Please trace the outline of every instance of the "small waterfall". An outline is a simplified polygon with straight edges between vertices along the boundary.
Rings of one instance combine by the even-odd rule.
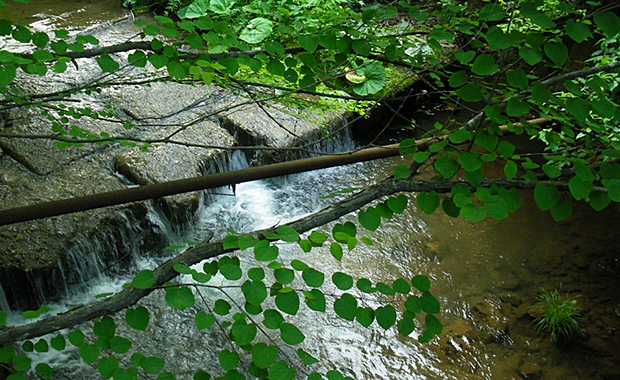
[[[3,311],[7,313],[10,313],[11,311],[10,307],[9,307],[5,292],[0,283],[0,311]]]

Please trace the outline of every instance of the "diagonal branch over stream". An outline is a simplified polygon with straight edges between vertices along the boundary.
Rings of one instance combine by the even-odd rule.
[[[167,261],[154,271],[155,286],[148,289],[127,288],[113,296],[43,320],[26,325],[0,329],[0,345],[33,338],[48,334],[66,328],[71,328],[78,324],[100,317],[118,312],[134,304],[160,286],[178,276],[178,272],[174,268],[175,264],[193,265],[207,259],[213,258],[235,250],[231,249],[224,249],[223,241],[213,242],[206,241]],[[299,232],[303,233],[326,224],[362,207],[367,204],[382,197],[402,192],[411,192],[434,191],[441,193],[447,193],[456,185],[472,187],[465,182],[449,181],[430,182],[413,180],[397,180],[393,178],[389,178],[360,192],[332,206],[288,224]],[[561,189],[566,189],[568,185],[553,181],[532,182],[528,181],[510,181],[498,180],[481,183],[480,187],[490,187],[494,185],[504,188],[532,189],[539,183],[553,184]],[[275,227],[270,229],[253,232],[247,235],[259,237],[266,232],[277,232]]]

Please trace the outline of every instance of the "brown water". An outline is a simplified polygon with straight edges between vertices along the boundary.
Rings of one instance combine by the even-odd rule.
[[[0,11],[0,17],[16,22],[25,22],[38,31],[49,31],[57,29],[82,30],[121,19],[127,16],[128,11],[121,7],[122,0],[33,0],[30,5],[14,3]]]
[[[620,354],[616,348],[620,342],[620,260],[620,211],[612,207],[598,214],[585,205],[576,205],[575,214],[567,221],[555,223],[549,213],[542,212],[534,205],[531,192],[523,192],[524,206],[507,220],[473,223],[451,218],[440,212],[428,216],[413,207],[404,215],[382,225],[379,231],[368,235],[382,241],[373,247],[362,247],[344,258],[342,266],[345,272],[389,283],[397,276],[409,277],[424,273],[432,279],[433,291],[441,300],[444,332],[438,340],[422,347],[410,338],[403,338],[377,330],[372,344],[364,343],[369,351],[374,344],[383,350],[383,355],[371,354],[365,364],[371,367],[383,362],[383,370],[371,371],[356,378],[414,379],[620,379]],[[560,289],[562,293],[575,297],[584,311],[580,331],[570,339],[554,344],[545,333],[538,334],[529,309],[542,290]],[[392,164],[376,164],[375,170],[389,170]]]

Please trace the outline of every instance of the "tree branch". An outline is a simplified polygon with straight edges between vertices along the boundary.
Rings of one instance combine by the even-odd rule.
[[[155,284],[152,288],[146,289],[127,288],[113,296],[43,320],[26,325],[0,329],[0,345],[33,338],[57,331],[61,329],[73,327],[77,324],[120,311],[134,304],[160,286],[178,276],[178,272],[174,269],[174,265],[179,264],[190,266],[205,260],[233,251],[234,249],[224,250],[223,241],[217,242],[204,242],[167,261],[154,271]],[[446,181],[430,182],[410,180],[397,180],[389,177],[378,184],[363,190],[347,199],[313,214],[288,224],[300,233],[322,226],[364,206],[369,203],[382,197],[401,192],[426,192],[435,191],[439,193],[448,193],[456,185],[473,188],[469,183]],[[563,190],[568,190],[568,184],[555,181],[515,181],[497,180],[483,182],[479,187],[488,187],[497,186],[503,188],[532,189],[539,183],[543,183],[556,186]],[[267,232],[276,232],[276,227],[253,232],[247,235],[259,238]],[[600,191],[607,191],[601,187]]]

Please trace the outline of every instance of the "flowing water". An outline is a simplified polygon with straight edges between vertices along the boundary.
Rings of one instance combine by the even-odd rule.
[[[373,246],[360,245],[338,262],[323,248],[306,255],[293,245],[281,244],[282,262],[299,259],[326,273],[327,283],[335,270],[390,284],[395,278],[426,274],[432,279],[433,291],[440,299],[445,330],[440,338],[427,345],[417,343],[417,329],[411,337],[401,337],[392,329],[386,331],[375,325],[369,329],[335,318],[334,313],[320,314],[303,308],[292,321],[303,328],[307,338],[301,347],[322,361],[311,369],[322,371],[334,368],[358,379],[619,379],[618,358],[620,304],[617,293],[620,270],[617,254],[620,244],[617,234],[619,217],[615,208],[597,214],[578,206],[575,217],[558,225],[548,215],[537,210],[529,193],[524,193],[525,206],[508,220],[472,224],[437,213],[429,216],[416,209],[414,196],[410,197],[410,206],[404,214],[384,223],[378,231],[363,233],[377,243]],[[330,169],[278,179],[240,184],[234,189],[220,189],[206,197],[196,222],[181,235],[152,209],[150,217],[168,237],[171,244],[183,244],[186,240],[199,241],[210,230],[218,238],[225,236],[227,227],[242,232],[278,225],[320,209],[336,199],[321,198],[345,188],[365,187],[389,175],[395,160],[377,162]],[[224,297],[220,291],[209,289],[201,292],[196,307],[183,313],[171,312],[159,291],[142,301],[152,312],[148,335],[135,342],[133,350],[162,357],[179,379],[191,379],[192,370],[203,369],[221,375],[216,354],[222,349],[232,349],[225,335],[216,326],[200,333],[195,327],[194,311],[207,310],[215,299]],[[585,312],[582,322],[583,331],[571,341],[556,346],[534,328],[529,310],[541,289],[555,289],[561,286],[562,292],[576,296]],[[71,16],[93,21],[92,6],[100,6],[115,16],[100,16],[108,21],[122,12],[115,1],[56,1],[50,14],[59,15],[70,25],[89,25],[87,21],[76,21]],[[131,279],[131,273],[112,276],[104,274],[89,284],[89,292],[76,292],[53,308],[59,312],[70,306],[91,302],[97,294],[115,292]],[[96,369],[86,366],[69,367],[77,353],[69,351],[34,360],[52,360],[59,379],[96,379]],[[160,251],[136,260],[132,272],[153,267],[166,258]],[[243,155],[237,153],[217,170],[242,168],[248,165]],[[32,15],[44,28],[55,19],[42,14],[52,2],[38,1],[43,7]],[[374,307],[391,300],[383,295],[364,296],[364,304]],[[300,372],[307,371],[296,359],[294,350],[285,348],[281,354],[296,365]],[[245,269],[257,265],[247,253],[238,254]],[[267,330],[258,338],[266,342],[277,337]],[[355,221],[355,215],[348,215],[339,221]],[[215,278],[214,283],[227,284],[222,278]],[[328,232],[331,224],[318,230]],[[10,320],[18,322],[17,311]],[[231,289],[228,294],[235,299],[236,293]],[[122,328],[119,334],[133,334]],[[324,293],[337,292],[327,287]],[[122,327],[122,315],[116,317]]]

